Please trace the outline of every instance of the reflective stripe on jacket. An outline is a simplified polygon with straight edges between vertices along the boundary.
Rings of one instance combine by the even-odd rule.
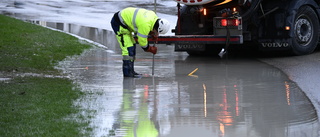
[[[148,43],[147,37],[148,39],[148,35],[153,29],[154,25],[158,18],[155,12],[148,10],[140,8],[136,8],[130,7],[128,8],[126,8],[121,11],[120,12],[122,20],[120,19],[122,21],[128,26],[130,30],[137,34],[138,38],[138,43],[143,47],[147,47]]]

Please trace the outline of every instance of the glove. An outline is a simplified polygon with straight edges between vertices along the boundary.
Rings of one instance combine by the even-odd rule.
[[[147,52],[152,52],[150,53],[156,54],[157,52],[157,47],[153,46],[149,46],[149,49],[148,47]]]
[[[158,37],[159,35],[157,31],[154,30],[149,33],[149,34],[154,41],[156,41],[157,44]]]
[[[152,52],[150,53],[156,54],[157,52],[157,47],[153,46],[149,46],[148,44],[148,47],[143,50],[146,52]]]

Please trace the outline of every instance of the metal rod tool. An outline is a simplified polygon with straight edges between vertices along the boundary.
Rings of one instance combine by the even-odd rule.
[[[155,54],[153,54],[152,67],[152,77],[154,74],[154,70],[155,58]],[[153,46],[155,47],[155,45],[156,47],[155,42]]]
[[[155,54],[153,54],[152,68],[152,76],[154,76],[154,66]],[[154,12],[157,13],[157,7],[156,9],[157,4],[157,0],[154,0]],[[155,41],[153,46],[157,46],[154,44],[156,43]]]

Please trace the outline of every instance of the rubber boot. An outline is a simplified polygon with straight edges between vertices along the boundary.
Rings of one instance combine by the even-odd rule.
[[[131,61],[129,60],[123,60],[123,65],[122,70],[123,68],[123,73],[124,77],[134,77],[133,72],[132,74],[132,70],[129,69],[131,69],[130,64]]]
[[[132,73],[134,78],[141,78],[142,76],[142,75],[135,72],[134,69],[134,61],[130,61],[129,64],[131,72]]]
[[[133,61],[127,60],[123,60],[123,73],[124,77],[129,77],[140,78],[143,76],[139,74],[134,72],[134,65]]]
[[[142,76],[142,74],[140,74],[136,72],[135,73],[134,66],[134,61],[132,61],[133,67],[133,71],[135,76],[136,75]]]

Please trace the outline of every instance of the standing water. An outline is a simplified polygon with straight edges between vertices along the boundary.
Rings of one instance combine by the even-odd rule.
[[[122,56],[112,32],[100,29],[69,24],[57,23],[44,23],[48,26],[75,34],[105,45],[115,52],[109,52],[101,48],[94,48],[84,53],[76,59],[68,60],[68,65],[64,64],[63,71],[72,75],[83,90],[90,94],[74,103],[85,109],[92,111],[91,125],[94,129],[93,136],[121,136],[175,137],[179,136],[190,137],[198,136],[205,137],[209,136],[230,137],[317,137],[319,130],[318,117],[313,105],[303,92],[279,70],[252,59],[241,58],[224,60],[217,58],[190,57],[186,54],[173,52],[173,46],[158,45],[158,51],[155,62],[155,77],[150,76],[152,68],[152,54],[138,50],[135,66],[136,71],[145,74],[141,79],[123,78],[122,73]]]

